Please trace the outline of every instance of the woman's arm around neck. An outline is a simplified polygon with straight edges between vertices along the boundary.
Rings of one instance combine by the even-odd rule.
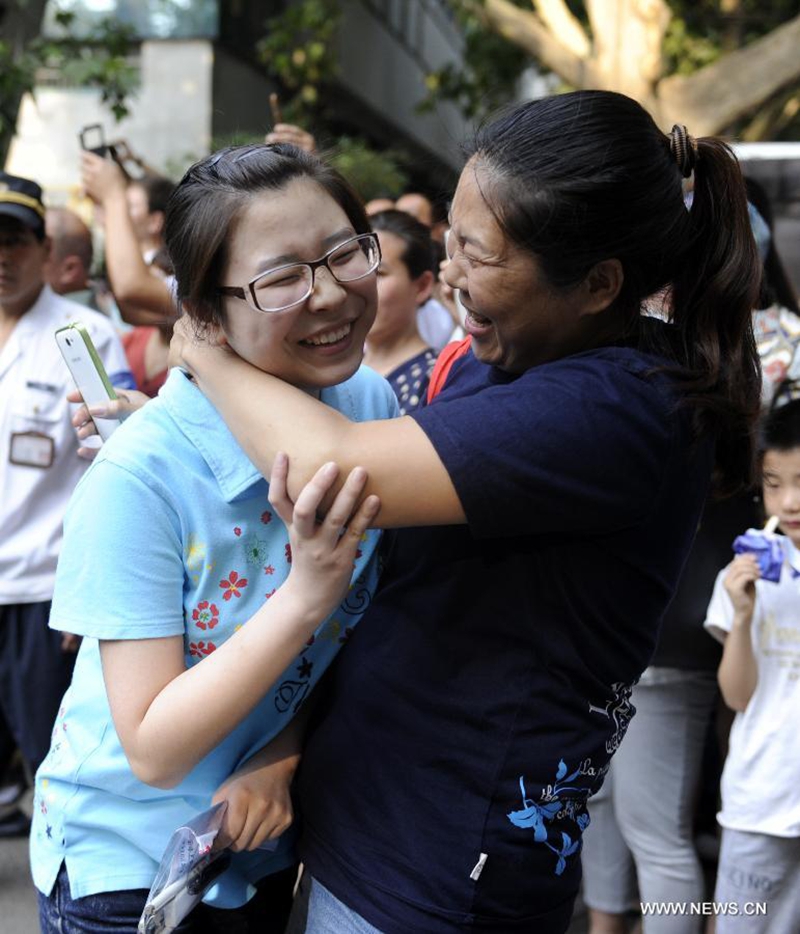
[[[366,492],[379,494],[382,506],[375,525],[386,528],[421,525],[458,524],[465,522],[464,511],[449,476],[434,447],[419,425],[410,417],[364,422],[350,422],[346,417],[301,390],[255,368],[226,349],[184,340],[180,353],[200,387],[221,414],[246,454],[265,476],[269,475],[276,452],[287,451],[290,461],[289,494],[294,497],[322,464],[330,460],[340,465],[342,478],[356,465],[365,466],[369,477]],[[332,499],[329,493],[322,507]]]

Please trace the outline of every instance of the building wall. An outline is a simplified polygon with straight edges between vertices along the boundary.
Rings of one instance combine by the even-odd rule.
[[[26,94],[20,111],[17,134],[11,143],[5,171],[36,179],[46,188],[51,204],[64,203],[76,192],[79,182],[78,165],[80,152],[77,133],[87,124],[102,123],[108,140],[125,138],[135,152],[160,171],[174,174],[209,150],[211,136],[213,51],[210,41],[150,41],[142,43],[140,56],[141,88],[131,107],[131,115],[118,124],[102,104],[99,93],[91,89],[45,86],[37,88],[35,98]]]
[[[214,51],[212,131],[215,140],[226,140],[238,137],[265,134],[272,124],[268,101],[270,92],[276,90],[275,86],[266,76],[264,72],[248,62],[238,58],[225,48],[218,45]]]
[[[453,170],[461,166],[460,144],[470,128],[453,104],[439,104],[434,112],[421,115],[415,107],[426,95],[425,74],[460,59],[462,42],[458,31],[447,13],[445,4],[431,0],[346,0],[340,34],[341,86],[366,107],[365,120],[384,120],[393,128],[399,143],[405,137],[430,154],[431,161],[441,160]]]

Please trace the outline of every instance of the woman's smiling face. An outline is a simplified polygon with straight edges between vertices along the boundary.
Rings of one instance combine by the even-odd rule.
[[[351,377],[361,363],[365,338],[374,320],[377,304],[376,278],[374,272],[359,280],[341,285],[326,267],[315,271],[314,290],[303,302],[280,312],[259,312],[238,298],[226,297],[224,332],[230,346],[238,355],[262,370],[305,389],[317,389],[337,384]],[[319,184],[307,178],[294,178],[278,191],[261,191],[253,194],[232,226],[227,239],[227,262],[219,285],[244,287],[259,274],[282,265],[315,261],[356,233],[344,210]]]
[[[478,359],[512,373],[521,373],[535,365],[553,360],[582,349],[583,319],[582,293],[580,289],[558,290],[549,283],[537,258],[511,241],[501,228],[484,195],[494,182],[489,173],[474,156],[463,171],[453,200],[448,248],[452,259],[443,272],[445,282],[460,293],[460,299],[467,311],[465,328],[472,337],[472,349]]]

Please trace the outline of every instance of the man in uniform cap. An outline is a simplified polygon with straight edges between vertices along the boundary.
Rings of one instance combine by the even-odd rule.
[[[0,172],[0,530],[0,710],[30,771],[35,770],[49,750],[51,731],[61,698],[69,682],[74,659],[73,637],[47,629],[64,514],[71,492],[88,464],[77,456],[78,441],[71,424],[71,410],[65,396],[74,385],[54,339],[56,329],[77,321],[89,331],[113,383],[131,385],[132,380],[120,341],[106,317],[57,296],[45,282],[45,268],[51,245],[45,233],[45,210],[40,186],[33,181]]]

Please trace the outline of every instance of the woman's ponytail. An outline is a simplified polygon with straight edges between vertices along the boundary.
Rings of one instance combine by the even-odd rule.
[[[682,347],[687,378],[683,385],[695,409],[696,427],[701,434],[713,429],[718,436],[717,469],[721,493],[751,484],[755,461],[754,428],[759,412],[761,374],[752,327],[752,314],[757,305],[762,269],[749,220],[744,183],[739,165],[729,147],[718,139],[704,138],[697,140],[693,190],[690,211],[691,244],[673,278],[673,319]]]

